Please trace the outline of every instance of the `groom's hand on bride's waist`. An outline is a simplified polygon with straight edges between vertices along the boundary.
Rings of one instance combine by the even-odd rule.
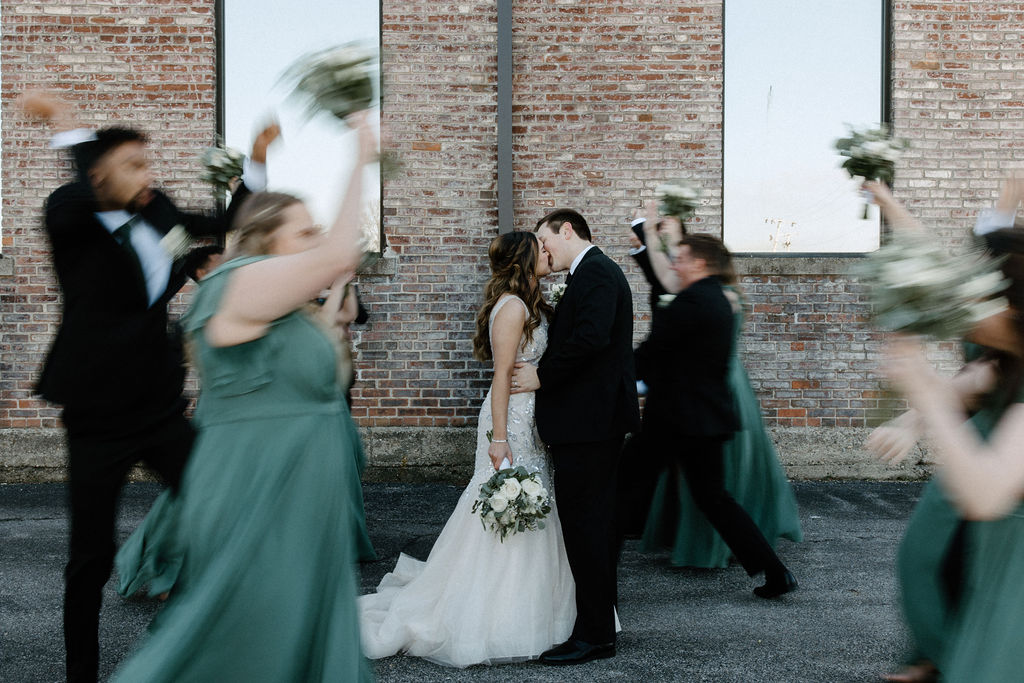
[[[534,392],[540,388],[540,382],[537,373],[537,369],[534,365],[524,362],[517,362],[514,366],[514,370],[512,376],[510,393],[514,394],[530,392]]]

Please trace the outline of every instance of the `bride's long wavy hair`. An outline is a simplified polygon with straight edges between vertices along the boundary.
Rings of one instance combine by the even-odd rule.
[[[492,359],[489,329],[491,312],[499,299],[506,294],[514,294],[524,301],[529,312],[524,331],[528,343],[532,341],[534,332],[540,324],[542,314],[551,317],[554,308],[544,299],[535,271],[539,250],[539,243],[534,233],[522,231],[502,234],[492,240],[488,252],[492,274],[484,289],[484,302],[476,317],[476,333],[473,339],[474,355],[478,360],[487,361]]]

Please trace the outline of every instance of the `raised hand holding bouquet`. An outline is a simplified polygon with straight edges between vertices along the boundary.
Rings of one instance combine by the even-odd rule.
[[[510,467],[497,472],[487,481],[481,485],[478,499],[473,503],[472,512],[480,514],[484,528],[499,534],[501,542],[508,535],[525,531],[546,528],[543,520],[551,511],[550,500],[548,492],[541,482],[537,473],[528,472],[524,467]]]
[[[893,137],[885,124],[878,128],[860,130],[850,127],[849,136],[836,140],[834,147],[846,160],[840,165],[853,177],[861,177],[867,180],[877,180],[889,184],[893,182],[895,164],[909,145],[907,140]],[[868,203],[864,208],[863,219],[868,219]]]
[[[239,150],[221,145],[205,148],[200,157],[204,170],[201,178],[221,190],[230,190],[232,181],[242,176],[245,155]]]
[[[953,256],[921,232],[896,232],[891,242],[869,256],[856,273],[869,285],[873,318],[878,326],[886,330],[944,340],[962,338],[977,322],[1006,310],[1007,302],[1002,297],[992,298],[1009,285],[998,268],[999,261],[976,249],[966,254]]]
[[[679,182],[667,183],[657,186],[655,190],[659,203],[660,201],[659,211],[662,215],[676,217],[680,222],[684,222],[694,214],[702,196],[702,191],[700,187],[690,182],[681,181]]]

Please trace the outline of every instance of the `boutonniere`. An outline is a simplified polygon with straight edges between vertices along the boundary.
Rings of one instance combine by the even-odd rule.
[[[551,286],[550,301],[551,305],[556,306],[564,294],[568,284],[563,283],[559,283]]]
[[[170,230],[160,241],[161,248],[170,255],[173,260],[176,260],[185,254],[189,249],[193,241],[193,239],[185,229],[184,226],[179,224]]]
[[[676,297],[676,294],[663,294],[659,296],[658,307],[663,308],[669,306]]]

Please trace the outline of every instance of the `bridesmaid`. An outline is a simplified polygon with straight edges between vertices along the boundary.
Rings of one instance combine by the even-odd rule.
[[[779,537],[801,542],[802,535],[795,497],[762,420],[760,406],[740,357],[737,342],[729,362],[729,383],[736,405],[741,427],[723,449],[725,487],[756,524],[766,539],[773,544]],[[672,565],[705,568],[727,567],[732,554],[727,545],[697,508],[680,473],[672,469],[661,472],[655,487],[642,537],[642,550],[652,552],[667,546],[671,549],[670,560]],[[650,270],[668,293],[679,292],[679,287],[666,254],[649,248]],[[743,322],[741,300],[734,273],[729,275],[724,287],[734,306],[734,333],[738,342]],[[644,225],[645,243],[651,245],[660,243],[656,203],[648,204]],[[685,225],[675,229],[667,225],[666,234],[685,233]]]
[[[962,394],[952,382],[940,378],[928,364],[918,342],[903,338],[890,345],[887,373],[903,391],[930,439],[939,466],[938,483],[957,513],[969,522],[964,528],[964,579],[956,610],[945,617],[940,635],[942,647],[933,653],[934,663],[946,682],[1018,680],[1024,664],[1024,580],[1024,457],[1018,445],[1024,437],[1024,272],[1024,238],[1007,233],[1004,240],[1018,243],[1002,266],[1012,283],[1006,293],[1012,313],[985,320],[985,338],[1014,339],[1011,352],[998,354],[986,403],[969,423],[963,405]]]
[[[205,278],[184,325],[203,387],[195,416],[200,432],[180,490],[179,540],[183,564],[172,594],[141,646],[114,675],[114,681],[357,681],[371,678],[361,652],[354,577],[358,435],[337,382],[335,345],[303,309],[323,289],[355,269],[360,259],[359,236],[363,165],[376,157],[376,142],[362,113],[349,120],[359,137],[359,156],[333,228],[324,236],[301,201],[287,194],[261,193],[251,196],[236,218],[236,240],[225,263]]]

